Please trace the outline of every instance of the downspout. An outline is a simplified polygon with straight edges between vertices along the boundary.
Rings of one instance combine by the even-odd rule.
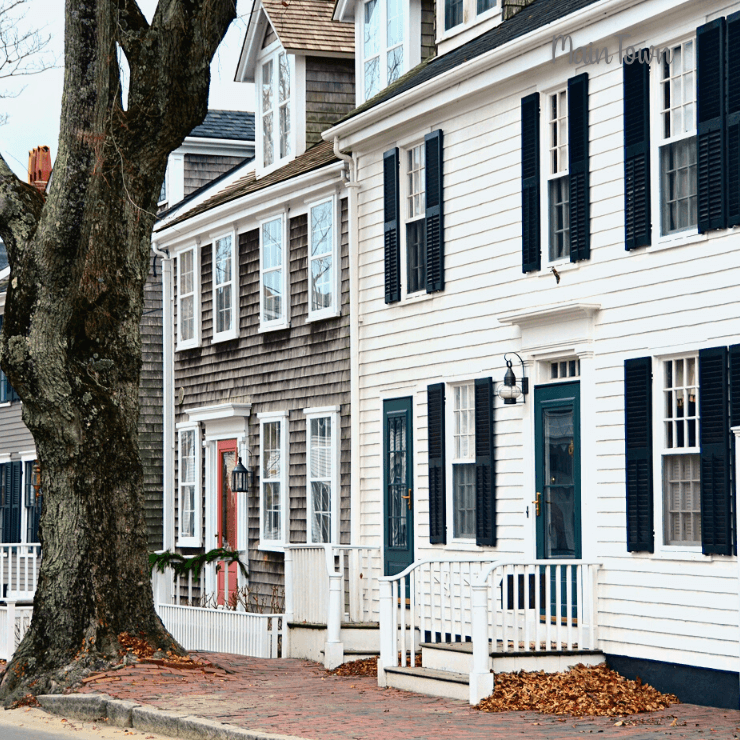
[[[159,249],[155,241],[152,241],[152,251],[162,259],[162,293],[163,393],[163,540],[163,550],[174,550],[175,543],[174,528],[174,454],[175,450],[174,397],[174,344],[173,327],[174,323],[173,266],[171,255],[167,249]]]
[[[359,276],[358,234],[357,215],[357,196],[359,184],[356,180],[357,167],[354,156],[343,153],[339,148],[339,139],[334,137],[333,150],[336,157],[344,161],[347,165],[344,175],[344,183],[348,190],[349,243],[348,247],[349,257],[350,289],[350,378],[351,470],[350,507],[351,545],[360,546],[360,464],[359,381],[359,298],[358,294]]]

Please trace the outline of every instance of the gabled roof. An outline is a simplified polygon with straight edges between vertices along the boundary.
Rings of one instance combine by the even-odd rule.
[[[204,201],[173,220],[155,228],[155,233],[234,200],[248,194],[262,190],[276,184],[309,172],[339,160],[333,154],[333,142],[321,142],[282,167],[257,179],[254,171],[248,172],[245,176],[234,182]],[[201,190],[212,187],[213,183],[207,183]]]
[[[252,9],[236,73],[236,81],[253,82],[257,55],[261,48],[268,25],[272,27],[282,46],[288,52],[302,54],[314,54],[323,56],[348,58],[354,56],[354,25],[332,21],[335,0],[255,0]]]
[[[338,122],[347,120],[357,115],[422,84],[471,60],[581,9],[601,0],[535,0],[531,4],[520,11],[512,18],[498,25],[476,38],[444,55],[426,60],[407,73],[375,96],[358,107]]]
[[[192,137],[237,140],[254,142],[255,138],[255,116],[254,112],[222,110],[209,110],[203,123],[193,129],[187,136]]]

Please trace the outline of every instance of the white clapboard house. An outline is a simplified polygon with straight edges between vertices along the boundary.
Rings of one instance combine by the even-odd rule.
[[[379,587],[380,683],[477,700],[490,691],[494,671],[600,660],[687,700],[737,709],[740,618],[736,545],[735,437],[740,425],[740,2],[725,0],[543,0],[513,2],[440,0],[435,7],[437,56],[421,62],[425,3],[388,0],[339,0],[334,19],[356,24],[358,108],[322,135],[353,157],[349,212],[352,361],[352,483],[357,544],[381,548],[383,572]],[[423,667],[409,658],[421,648]],[[390,38],[397,21],[403,33]]]

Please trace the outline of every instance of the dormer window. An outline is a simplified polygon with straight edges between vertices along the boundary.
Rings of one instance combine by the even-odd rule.
[[[266,54],[261,63],[259,78],[260,135],[261,143],[262,167],[269,167],[291,156],[293,152],[292,137],[292,81],[294,76],[293,59],[278,46]]]
[[[362,20],[363,33],[362,70],[363,100],[367,100],[398,79],[406,69],[404,65],[404,6],[401,0],[368,0],[363,3]]]

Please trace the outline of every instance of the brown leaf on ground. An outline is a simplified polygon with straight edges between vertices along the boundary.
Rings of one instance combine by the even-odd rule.
[[[164,652],[156,650],[147,640],[142,637],[137,637],[125,632],[118,636],[119,642],[123,648],[120,654],[131,654],[135,656],[139,662],[151,663],[166,667],[189,668],[196,668],[201,667],[201,664],[196,662],[189,656],[180,656],[171,651]]]
[[[33,694],[26,694],[25,696],[19,699],[13,704],[12,708],[29,707],[41,707],[36,698]]]
[[[623,677],[603,664],[596,666],[578,664],[566,672],[548,674],[541,671],[496,674],[494,693],[477,705],[477,709],[489,712],[518,711],[533,711],[558,715],[587,716],[619,716],[659,710],[680,702],[673,694],[662,694],[652,687],[639,680],[633,681]]]
[[[348,677],[358,676],[377,677],[377,657],[370,657],[372,658],[363,659],[345,663],[332,670],[327,671],[329,675],[334,675]],[[415,667],[421,667],[421,654],[415,655]],[[407,654],[405,663],[407,667],[410,665],[410,660]],[[401,661],[401,655],[399,652],[399,664]]]

